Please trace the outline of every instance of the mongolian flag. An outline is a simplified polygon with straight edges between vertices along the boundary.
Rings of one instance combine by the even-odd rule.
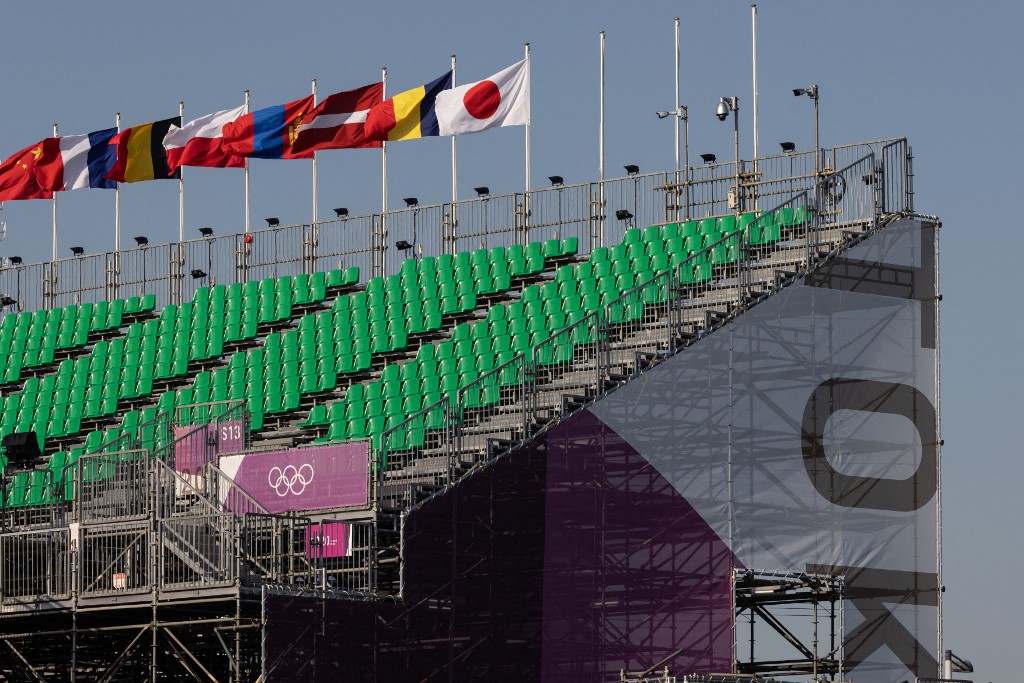
[[[181,127],[180,116],[168,119],[144,124],[125,129],[111,139],[110,144],[116,147],[117,155],[116,162],[106,178],[116,181],[127,183],[159,179],[180,178],[180,171],[171,171],[163,143],[165,137],[172,126]]]
[[[297,152],[292,149],[303,118],[313,110],[313,94],[302,99],[263,109],[244,115],[234,121],[223,126],[223,149],[230,154],[241,157],[272,159],[312,159],[313,152]]]

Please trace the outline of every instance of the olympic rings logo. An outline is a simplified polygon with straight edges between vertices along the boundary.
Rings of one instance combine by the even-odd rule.
[[[268,472],[268,483],[275,491],[279,497],[283,497],[290,493],[294,495],[301,495],[309,484],[313,481],[314,471],[313,466],[307,463],[297,468],[291,464],[282,468],[275,466]]]

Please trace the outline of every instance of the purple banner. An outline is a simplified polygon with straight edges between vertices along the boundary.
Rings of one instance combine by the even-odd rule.
[[[306,529],[306,538],[307,542],[305,554],[307,559],[346,557],[350,554],[350,544],[349,539],[350,527],[347,523],[333,522],[308,525]]]
[[[243,425],[241,421],[234,420],[208,425],[175,426],[174,430],[175,448],[175,470],[187,475],[199,474],[208,462],[214,462],[217,453],[234,453],[244,449],[244,436]]]
[[[271,513],[350,507],[364,507],[369,505],[369,444],[355,443],[284,451],[257,453],[224,457],[220,459],[221,469],[238,487]],[[228,491],[222,491],[222,504],[228,505]]]

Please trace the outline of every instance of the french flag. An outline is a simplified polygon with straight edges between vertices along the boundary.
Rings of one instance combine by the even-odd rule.
[[[294,151],[292,147],[297,136],[303,117],[313,109],[313,94],[302,99],[263,109],[244,115],[223,127],[223,149],[229,153],[241,157],[271,159],[313,159],[313,152],[303,153]]]
[[[224,149],[223,130],[224,126],[244,116],[246,107],[244,105],[234,109],[220,111],[197,118],[180,127],[172,126],[162,141],[166,153],[168,165],[172,172],[183,166],[191,166],[225,168],[240,168],[245,166],[245,159],[240,156],[235,156]]]
[[[59,191],[92,188],[112,189],[117,187],[117,182],[105,178],[116,162],[116,148],[108,143],[118,132],[115,127],[82,135],[76,135],[45,139],[42,143],[42,153],[34,169],[38,184],[48,190]]]

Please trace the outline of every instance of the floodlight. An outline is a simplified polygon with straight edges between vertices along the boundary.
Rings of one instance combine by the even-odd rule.
[[[203,237],[211,237],[213,234],[213,229],[209,227],[201,227],[197,229]]]
[[[779,143],[781,148],[784,153],[789,153],[795,151],[795,142],[785,141]]]
[[[618,220],[627,221],[633,219],[633,214],[625,209],[618,209],[615,214]]]
[[[557,175],[553,175],[548,177],[549,181],[551,182],[552,186],[560,186],[564,184],[564,180],[562,176]]]
[[[335,213],[338,218],[348,217],[349,213],[348,209],[344,207],[334,208]]]
[[[0,307],[5,307],[13,305],[18,302],[16,300],[6,295],[2,295],[0,298]]]
[[[269,217],[265,219],[269,227],[276,227],[280,225],[280,220],[276,217]]]
[[[147,237],[143,236],[135,236],[134,239],[138,246],[146,246],[149,242]]]
[[[84,248],[80,246],[73,246],[69,248],[75,256],[80,256],[84,254]]]
[[[408,197],[403,199],[407,207],[414,207],[418,206],[418,199],[415,197]]]
[[[405,240],[398,240],[395,245],[398,250],[406,250],[410,249],[414,246]]]
[[[629,164],[624,166],[624,168],[628,175],[632,176],[638,174],[640,170],[638,165],[633,164]]]
[[[189,272],[194,279],[201,279],[207,277],[207,273],[200,269],[193,269]]]
[[[489,195],[489,187],[485,186],[481,186],[479,187],[475,187],[474,190],[480,198]]]
[[[717,159],[716,155],[712,153],[707,153],[705,154],[700,154],[700,158],[701,157],[705,164],[715,163]]]
[[[20,265],[23,261],[22,257],[18,256],[12,256],[8,258],[9,262],[14,265]]]
[[[659,111],[655,113],[659,119],[663,119],[666,118],[674,113],[674,112],[663,111]]]

